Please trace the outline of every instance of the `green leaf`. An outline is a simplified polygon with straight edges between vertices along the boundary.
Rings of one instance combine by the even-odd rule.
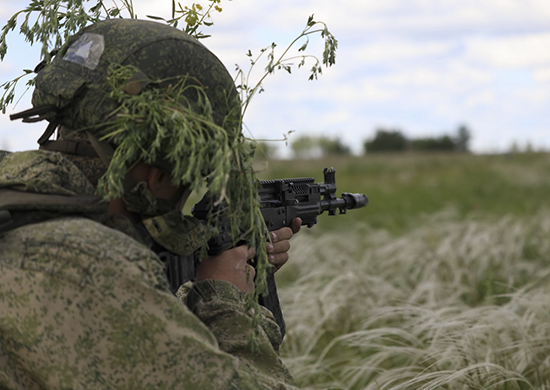
[[[146,17],[151,19],[156,20],[167,21],[164,18],[157,16],[150,15],[146,15]]]
[[[99,3],[94,6],[90,8],[90,12],[93,13],[98,12],[101,8],[102,4],[101,2],[97,2]]]

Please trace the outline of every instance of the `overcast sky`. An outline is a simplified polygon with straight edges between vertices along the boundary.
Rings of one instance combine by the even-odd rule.
[[[259,139],[277,139],[292,130],[291,140],[304,135],[325,135],[333,138],[338,137],[356,153],[362,153],[365,139],[373,136],[377,128],[399,129],[410,138],[454,134],[459,125],[466,124],[472,132],[472,150],[481,153],[508,151],[514,142],[523,147],[529,143],[536,149],[550,147],[550,1],[545,0],[267,0],[222,0],[223,13],[214,15],[215,26],[207,30],[213,36],[203,41],[226,65],[234,75],[235,63],[248,70],[247,50],[255,53],[275,41],[281,49],[302,31],[309,14],[326,23],[339,42],[336,65],[324,71],[318,81],[308,81],[308,71],[296,70],[291,74],[281,73],[270,77],[264,82],[265,92],[255,97],[245,118],[250,135]],[[0,147],[15,150],[33,149],[45,124],[31,125],[10,122],[6,115],[0,115]],[[30,48],[15,34],[10,34],[8,56],[0,65],[0,81],[5,81],[17,76],[22,68],[33,68],[39,60],[38,48]],[[171,0],[135,1],[137,15],[143,19],[148,14],[169,16]],[[10,15],[27,2],[18,0],[0,0],[0,24],[4,24]],[[30,107],[28,92],[11,113]],[[309,51],[321,55],[318,37]],[[276,143],[283,155],[289,154],[283,143]]]

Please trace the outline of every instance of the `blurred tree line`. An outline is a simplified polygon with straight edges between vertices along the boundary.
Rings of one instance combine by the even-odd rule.
[[[429,137],[408,139],[400,130],[396,130],[378,129],[374,137],[365,141],[363,149],[365,153],[380,152],[428,151],[455,152],[469,152],[469,145],[471,137],[471,132],[466,126],[462,125],[456,131],[455,135],[445,135],[438,137]]]
[[[443,135],[439,137],[411,138],[407,138],[400,130],[380,128],[376,130],[374,137],[363,141],[363,153],[396,152],[416,151],[421,152],[429,151],[450,152],[469,152],[471,133],[467,126],[460,125],[454,135]],[[330,155],[351,155],[351,148],[342,143],[341,139],[322,136],[317,137],[306,135],[295,139],[290,144],[294,157],[304,159],[318,158]],[[259,157],[277,158],[277,148],[275,144],[262,142],[258,144],[257,153]]]

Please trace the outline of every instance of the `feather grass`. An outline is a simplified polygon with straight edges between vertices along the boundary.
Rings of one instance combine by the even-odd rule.
[[[550,270],[550,214],[544,211],[532,217],[504,217],[481,220],[458,220],[451,209],[439,214],[425,217],[410,232],[397,237],[359,225],[352,231],[316,236],[307,232],[297,236],[291,254],[294,261],[283,269],[279,275],[281,299],[288,325],[287,339],[283,345],[282,355],[302,387],[316,389],[550,389],[550,286],[547,281]]]

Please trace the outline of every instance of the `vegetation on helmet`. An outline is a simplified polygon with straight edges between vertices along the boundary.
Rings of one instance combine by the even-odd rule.
[[[220,125],[215,121],[211,104],[203,88],[185,76],[168,80],[157,80],[136,95],[126,93],[127,82],[139,71],[133,66],[112,66],[107,79],[112,90],[110,96],[118,105],[99,132],[100,136],[116,147],[106,174],[100,179],[98,190],[108,199],[120,197],[124,191],[123,184],[128,167],[138,160],[162,167],[169,166],[174,185],[183,185],[195,191],[201,190],[206,180],[207,189],[215,198],[217,203],[225,203],[232,225],[235,241],[245,240],[253,245],[265,246],[267,233],[257,198],[257,182],[253,168],[254,144],[247,141],[240,131],[240,104],[228,97],[228,114]],[[165,84],[170,81],[168,88],[157,88],[158,84]],[[213,219],[210,224],[216,225]]]
[[[313,61],[313,65],[310,69],[310,73],[309,80],[316,80],[318,75],[322,74],[322,64],[329,67],[335,64],[336,58],[336,51],[338,47],[338,42],[325,23],[314,19],[314,14],[308,17],[304,30],[283,50],[281,54],[276,53],[277,43],[272,43],[271,45],[260,50],[259,54],[255,55],[249,50],[246,55],[250,58],[250,67],[247,72],[237,65],[237,80],[239,80],[237,87],[240,93],[243,106],[243,117],[251,100],[256,93],[260,93],[264,91],[263,82],[268,76],[279,70],[283,70],[290,74],[296,61],[298,61],[297,68],[303,68],[308,60]],[[310,36],[318,34],[324,39],[324,49],[322,55],[322,60],[313,55],[304,53],[308,47],[310,40]],[[264,55],[268,58],[265,66],[265,70],[257,82],[251,82],[251,76],[254,69]],[[300,43],[301,45],[294,54],[291,51],[295,45]]]
[[[101,189],[108,198],[121,197],[123,190],[122,182],[129,166],[136,161],[140,161],[163,168],[169,165],[174,185],[185,185],[194,190],[200,190],[205,177],[211,175],[210,184],[218,187],[225,178],[226,172],[230,172],[231,158],[234,148],[239,141],[239,123],[227,120],[225,126],[217,125],[212,116],[212,108],[210,102],[203,89],[194,83],[189,83],[186,76],[174,78],[167,88],[148,87],[136,95],[126,93],[125,88],[130,78],[140,70],[133,66],[113,65],[109,71],[108,79],[111,89],[110,98],[117,103],[117,107],[110,115],[99,135],[116,146],[115,153],[106,174],[101,181]],[[197,97],[195,101],[189,100],[189,89]],[[220,181],[219,176],[225,177]],[[233,106],[238,109],[238,105]]]

